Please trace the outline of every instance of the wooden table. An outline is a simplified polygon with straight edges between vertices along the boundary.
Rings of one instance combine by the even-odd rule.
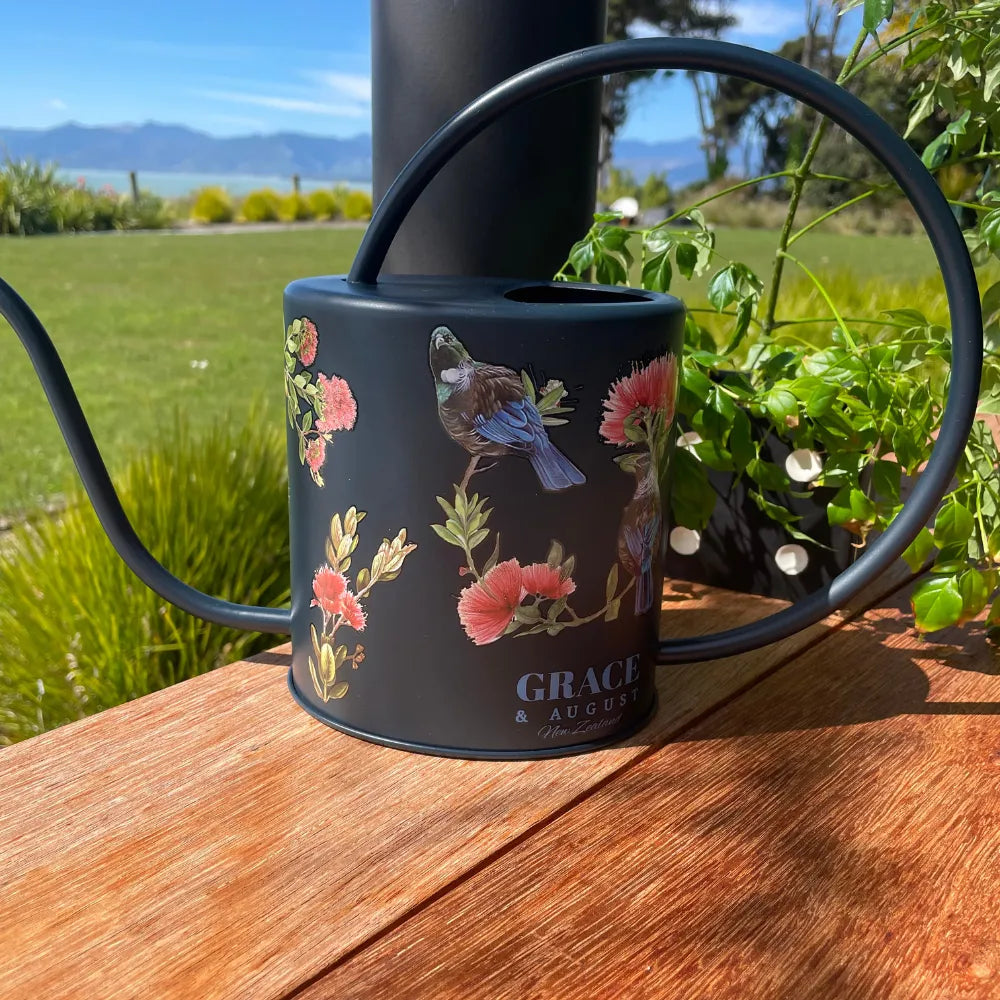
[[[661,670],[659,715],[647,730],[625,745],[579,758],[504,764],[443,760],[386,750],[336,734],[295,708],[284,686],[288,652],[278,649],[0,752],[0,998],[338,998],[512,998],[733,998],[954,1000],[1000,996],[1000,670],[980,631],[955,632],[930,645],[914,638],[902,590],[874,610],[839,617],[770,649],[709,664]],[[666,624],[678,635],[751,620],[775,602],[691,588],[668,592]]]

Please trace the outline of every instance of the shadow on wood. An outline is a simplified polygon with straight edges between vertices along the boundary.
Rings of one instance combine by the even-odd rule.
[[[981,623],[943,631],[926,641],[914,632],[905,591],[895,595],[888,607],[875,609],[843,625],[837,633],[826,637],[819,646],[797,657],[796,671],[806,671],[799,684],[796,705],[782,705],[780,711],[735,716],[722,713],[698,727],[696,739],[720,739],[752,734],[855,725],[901,716],[952,715],[1000,715],[1000,700],[951,699],[932,689],[929,672],[994,678],[1000,676],[1000,652],[988,643]],[[703,619],[706,630],[726,618],[725,592],[716,591],[709,598],[717,607],[704,602],[698,607],[685,610],[685,624],[689,627]],[[663,669],[658,685],[661,703],[669,703],[689,681],[689,673],[705,667],[697,664]],[[989,687],[1000,693],[995,683]]]

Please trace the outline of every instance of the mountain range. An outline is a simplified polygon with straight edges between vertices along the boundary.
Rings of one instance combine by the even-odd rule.
[[[218,137],[183,126],[148,122],[141,125],[91,126],[70,123],[46,129],[0,128],[0,155],[56,163],[63,167],[139,171],[286,176],[296,173],[305,178],[371,181],[371,136],[365,133],[345,138],[317,136],[290,132],[236,137]],[[640,181],[651,172],[666,171],[671,185],[677,187],[701,178],[704,172],[697,138],[652,143],[621,138],[615,144],[615,164],[632,170]]]

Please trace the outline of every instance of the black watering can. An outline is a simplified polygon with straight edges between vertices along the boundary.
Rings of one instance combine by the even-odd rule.
[[[228,626],[292,635],[291,693],[304,709],[337,729],[390,746],[450,756],[498,759],[565,755],[606,745],[639,730],[655,709],[654,666],[730,655],[787,637],[837,609],[895,560],[927,521],[949,484],[974,418],[981,370],[982,323],[974,271],[959,229],[935,181],[903,140],[863,103],[823,77],[775,56],[732,44],[690,39],[645,39],[596,46],[551,59],[498,85],[452,118],[413,156],[379,205],[349,275],[296,281],[285,292],[284,373],[287,405],[292,569],[291,611],[234,605],[191,589],[161,566],[134,535],[60,361],[40,322],[11,288],[0,281],[0,310],[18,333],[38,373],[92,502],[117,551],[152,590],[193,615]],[[683,338],[684,306],[671,296],[614,287],[484,278],[379,277],[380,266],[397,229],[419,194],[448,158],[506,111],[534,98],[599,75],[656,68],[722,72],[777,88],[833,119],[878,157],[912,201],[932,241],[944,278],[952,320],[954,369],[938,443],[904,510],[851,568],[813,596],[762,621],[716,635],[659,642],[664,486]]]

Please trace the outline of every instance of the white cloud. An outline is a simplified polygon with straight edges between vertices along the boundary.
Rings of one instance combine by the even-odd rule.
[[[742,38],[777,38],[792,37],[804,32],[804,10],[800,5],[779,0],[735,0],[727,10],[737,20],[733,27],[724,31],[723,35],[732,33]],[[665,32],[656,25],[640,18],[629,25],[628,36],[635,38],[664,37]]]
[[[69,107],[61,98],[51,98],[47,103],[50,108],[56,110],[65,110]]]
[[[627,32],[630,38],[664,37],[664,33],[660,28],[653,24],[642,19],[637,19],[628,26]]]
[[[783,3],[778,0],[737,0],[730,9],[737,20],[736,26],[730,30],[744,37],[789,37],[804,32],[804,8],[800,5]]]
[[[367,107],[345,103],[328,103],[311,100],[233,91],[202,90],[197,92],[199,96],[208,99],[288,111],[294,111],[338,117],[346,117],[367,118],[370,112]]]
[[[335,95],[367,103],[371,101],[372,78],[367,75],[336,72],[306,72],[305,76],[327,86]]]

